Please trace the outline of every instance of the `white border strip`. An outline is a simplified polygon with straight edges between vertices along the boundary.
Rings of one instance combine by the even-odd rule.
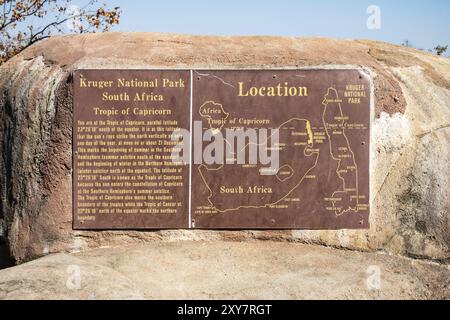
[[[192,148],[193,138],[192,128],[193,114],[193,70],[190,70],[190,132],[189,137],[190,135],[189,156],[189,205],[188,209],[189,229],[192,229],[192,208],[191,210],[192,204],[192,164],[193,160],[192,158],[193,152]]]

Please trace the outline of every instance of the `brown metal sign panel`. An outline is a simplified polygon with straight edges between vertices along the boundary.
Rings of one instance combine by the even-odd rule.
[[[229,71],[81,70],[74,73],[73,191],[74,229],[156,229],[179,228],[240,229],[352,229],[369,227],[369,169],[371,94],[369,76],[361,70],[251,70]],[[181,146],[172,140],[174,132],[182,140]],[[179,160],[173,157],[175,149],[182,155]]]
[[[155,228],[187,228],[190,224],[187,216],[189,200],[189,165],[184,163],[175,163],[170,160],[173,147],[171,136],[174,131],[181,129],[189,130],[190,98],[190,71],[157,71],[113,70],[80,70],[74,73],[74,81],[73,176],[73,203],[74,219],[73,224],[75,229],[132,229]]]
[[[369,180],[371,85],[369,76],[361,70],[349,70],[215,71],[193,71],[193,99],[192,108],[194,127],[202,127],[203,135],[209,130],[213,131],[205,138],[194,130],[193,149],[198,156],[192,167],[192,202],[191,213],[192,225],[198,228],[231,229],[356,229],[369,227]],[[247,161],[238,163],[236,155],[243,150],[247,159],[262,151],[278,150],[278,164],[275,168],[264,164]],[[253,128],[259,138],[257,142],[239,144],[226,129]],[[207,156],[207,148],[218,149],[211,155],[226,158],[223,165],[205,163],[196,149],[201,142]],[[265,129],[278,129],[279,134],[278,143],[272,144],[270,133],[259,135]],[[224,144],[232,150],[224,155],[220,150],[219,144]]]

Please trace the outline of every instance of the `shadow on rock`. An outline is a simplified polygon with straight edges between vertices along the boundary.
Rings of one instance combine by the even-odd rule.
[[[3,269],[5,269],[11,267],[15,265],[14,260],[10,255],[10,253],[8,249],[7,244],[0,240],[0,270]]]

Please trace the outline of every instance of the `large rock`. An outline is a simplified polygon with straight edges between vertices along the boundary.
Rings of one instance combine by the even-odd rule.
[[[92,247],[150,241],[205,240],[223,239],[230,240],[265,239],[314,243],[330,246],[369,251],[379,250],[416,257],[443,260],[450,258],[449,182],[450,60],[412,49],[377,42],[277,37],[212,37],[141,33],[110,33],[104,34],[54,37],[38,43],[0,67],[0,192],[1,196],[0,235],[7,240],[12,255],[19,263],[50,253],[84,249]],[[321,66],[329,67],[344,66],[362,66],[370,70],[374,77],[376,108],[373,124],[371,229],[362,231],[222,231],[94,232],[76,232],[72,230],[71,148],[72,106],[71,71],[78,68],[270,68]]]
[[[0,299],[289,299],[450,299],[450,269],[444,265],[383,254],[354,252],[301,244],[272,242],[192,242],[187,241],[180,243],[157,243],[116,248],[105,248],[74,254],[56,254],[16,267],[0,271]]]

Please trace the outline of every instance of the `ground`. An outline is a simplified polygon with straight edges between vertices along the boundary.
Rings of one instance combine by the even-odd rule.
[[[78,253],[50,255],[26,264],[0,271],[0,299],[450,299],[450,269],[448,265],[379,253],[367,253],[334,249],[326,247],[283,242],[261,241],[237,242],[215,241],[184,241],[178,242],[157,242],[125,247],[102,248]]]

